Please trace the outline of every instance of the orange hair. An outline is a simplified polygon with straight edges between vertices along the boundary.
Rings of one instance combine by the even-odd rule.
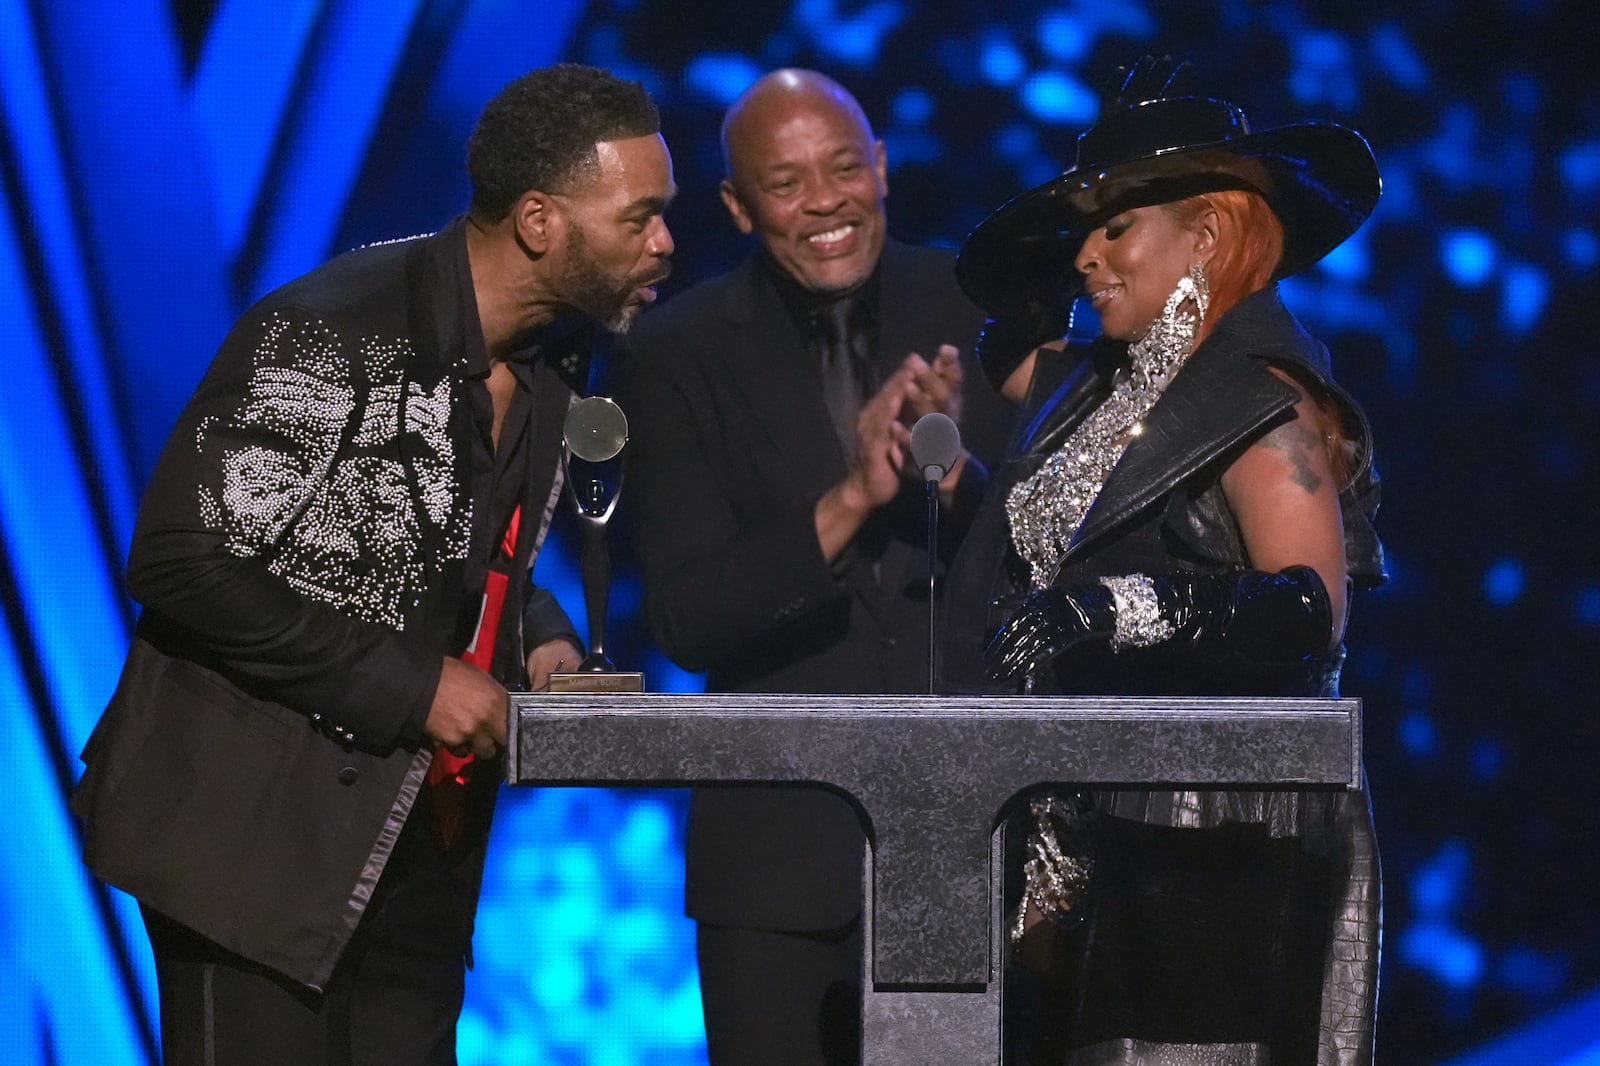
[[[1238,190],[1221,190],[1197,195],[1163,205],[1182,225],[1192,226],[1209,210],[1216,213],[1218,228],[1216,251],[1205,269],[1210,291],[1210,305],[1204,325],[1205,332],[1224,313],[1246,297],[1270,283],[1281,261],[1284,245],[1284,231],[1276,215],[1263,197],[1253,192]]]
[[[1183,226],[1194,226],[1208,210],[1215,212],[1218,228],[1216,250],[1205,269],[1210,295],[1209,309],[1201,329],[1202,337],[1223,314],[1249,295],[1269,285],[1281,262],[1284,245],[1284,230],[1274,211],[1258,193],[1240,190],[1225,190],[1193,196],[1163,205]],[[1355,466],[1346,443],[1335,402],[1313,383],[1275,367],[1274,371],[1306,392],[1317,409],[1320,430],[1335,477],[1342,488],[1349,485]]]

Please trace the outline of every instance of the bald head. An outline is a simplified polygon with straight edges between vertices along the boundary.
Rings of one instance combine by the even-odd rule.
[[[721,130],[726,173],[720,194],[740,232],[756,234],[771,263],[803,288],[824,294],[841,294],[858,288],[870,275],[881,253],[886,230],[883,203],[887,190],[885,155],[856,99],[837,82],[817,72],[793,68],[776,70],[758,79],[730,107]]]
[[[784,68],[769,72],[758,79],[739,96],[728,109],[721,127],[721,144],[726,176],[734,178],[738,147],[762,136],[787,111],[800,106],[832,111],[843,120],[856,126],[865,144],[874,140],[870,124],[856,99],[839,83],[819,72],[800,68]]]

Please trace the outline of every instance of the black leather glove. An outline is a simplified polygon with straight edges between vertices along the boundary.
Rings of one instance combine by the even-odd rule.
[[[1327,651],[1332,633],[1331,607],[1325,587],[1314,568],[1297,565],[1275,574],[1256,571],[1210,574],[1180,571],[1146,577],[1139,575],[1048,588],[1031,593],[995,635],[983,655],[991,679],[1013,679],[1088,641],[1108,641],[1116,648],[1182,641],[1197,656],[1218,661],[1276,663],[1302,662]]]
[[[975,354],[991,386],[998,392],[1010,376],[1029,354],[1042,344],[1065,336],[1071,325],[1071,300],[1066,301],[1065,310],[1058,310],[1056,305],[1034,298],[1019,301],[999,315],[988,317],[975,347]]]

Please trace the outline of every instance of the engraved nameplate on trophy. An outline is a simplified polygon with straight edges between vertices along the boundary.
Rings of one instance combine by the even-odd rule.
[[[618,459],[628,438],[627,420],[619,406],[606,397],[590,397],[574,402],[563,424],[564,446],[562,457],[566,483],[582,533],[580,569],[589,629],[590,653],[576,671],[552,673],[549,686],[551,692],[643,692],[643,673],[617,670],[605,649],[605,627],[609,596],[610,562],[605,529],[621,495],[622,471]]]

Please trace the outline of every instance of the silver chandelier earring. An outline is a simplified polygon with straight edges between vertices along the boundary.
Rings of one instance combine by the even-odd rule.
[[[1196,306],[1197,312],[1197,320],[1204,321],[1209,305],[1210,296],[1208,279],[1206,273],[1204,263],[1196,262],[1189,267],[1187,278],[1192,282],[1193,290],[1191,297]]]

